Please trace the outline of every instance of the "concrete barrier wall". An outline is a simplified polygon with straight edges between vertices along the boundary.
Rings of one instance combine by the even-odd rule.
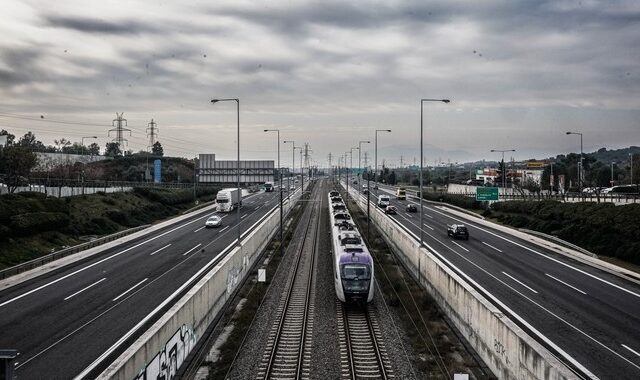
[[[109,366],[98,378],[103,379],[134,379],[147,380],[159,378],[172,379],[191,350],[203,335],[209,325],[214,321],[238,286],[249,273],[252,266],[278,229],[279,223],[279,213],[275,211],[243,239],[241,247],[234,248],[156,322]],[[301,194],[297,192],[290,203],[285,204],[283,211],[286,216],[295,205]]]
[[[385,240],[412,274],[437,302],[440,307],[495,375],[502,379],[570,379],[577,378],[570,370],[545,348],[527,334],[488,300],[448,267],[428,249],[420,248],[417,240],[402,229],[373,205],[370,208],[372,221],[381,232]],[[362,210],[366,213],[366,200],[353,191],[350,195],[355,199]]]

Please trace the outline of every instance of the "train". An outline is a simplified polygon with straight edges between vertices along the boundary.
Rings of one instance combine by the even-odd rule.
[[[331,191],[328,196],[329,201],[333,258],[334,286],[337,298],[342,302],[349,304],[364,304],[369,303],[374,299],[375,281],[373,259],[353,221],[338,191]]]

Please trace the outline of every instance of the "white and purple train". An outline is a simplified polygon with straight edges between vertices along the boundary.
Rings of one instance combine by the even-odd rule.
[[[331,230],[333,249],[333,262],[335,291],[339,300],[346,303],[368,303],[372,301],[374,294],[374,267],[372,258],[357,229],[352,221],[349,213],[338,192],[332,190],[329,195]]]

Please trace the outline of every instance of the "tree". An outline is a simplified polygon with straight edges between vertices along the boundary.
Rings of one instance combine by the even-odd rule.
[[[91,155],[99,155],[100,153],[100,148],[98,144],[94,142],[88,147],[88,153]]]
[[[59,152],[67,153],[71,153],[68,148],[71,144],[72,145],[71,141],[66,139],[67,138],[62,138],[59,140],[54,140],[54,144],[56,147],[56,151]]]
[[[33,153],[29,147],[19,146],[10,146],[8,147],[0,148],[0,173],[5,174],[5,182],[9,188],[9,192],[13,193],[17,187],[27,181],[26,177],[28,177],[33,167],[37,166],[38,160],[37,156]]]
[[[13,145],[15,140],[15,135],[11,134],[7,131],[3,129],[0,132],[0,136],[6,135],[7,136],[7,140],[6,145],[9,146]]]
[[[122,155],[122,151],[121,150],[118,143],[114,142],[109,142],[111,143],[106,143],[105,156],[115,157],[118,156]]]
[[[29,148],[33,151],[47,151],[47,147],[40,141],[35,137],[37,136],[30,131],[21,137],[16,145]]]
[[[155,156],[163,156],[163,148],[160,142],[158,141],[157,141],[153,144],[152,149],[152,154]]]

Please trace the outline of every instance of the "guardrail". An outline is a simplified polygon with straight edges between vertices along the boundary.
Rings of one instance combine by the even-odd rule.
[[[277,233],[279,224],[279,213],[276,206],[244,234],[241,246],[235,246],[235,241],[215,257],[180,288],[126,334],[99,358],[82,372],[76,379],[91,376],[98,379],[135,379],[139,380],[159,377],[172,378],[202,337],[210,324],[214,321],[247,275],[272,237]],[[142,330],[144,334],[138,338],[100,374],[95,376],[94,372],[101,362],[108,360],[118,348]],[[297,191],[284,205],[283,211],[287,214],[296,204],[301,194]],[[150,326],[146,325],[160,313],[164,313]]]
[[[9,277],[44,265],[51,262],[70,255],[105,243],[139,231],[148,227],[150,225],[140,225],[142,226],[135,227],[102,237],[71,247],[63,249],[41,257],[7,268],[0,270],[0,280],[2,280]]]
[[[381,235],[413,277],[425,288],[436,301],[444,313],[492,371],[498,378],[521,379],[537,379],[554,380],[579,378],[566,364],[558,359],[557,355],[567,360],[568,355],[491,294],[448,261],[430,246],[421,247],[416,236],[396,221],[387,216],[374,206],[370,211],[371,221],[380,229]],[[355,191],[350,193],[362,211],[366,213],[366,198],[359,196]],[[573,368],[588,376],[591,374],[576,361],[570,361]],[[536,335],[544,344],[533,338],[527,332]],[[517,325],[512,318],[518,321]]]

